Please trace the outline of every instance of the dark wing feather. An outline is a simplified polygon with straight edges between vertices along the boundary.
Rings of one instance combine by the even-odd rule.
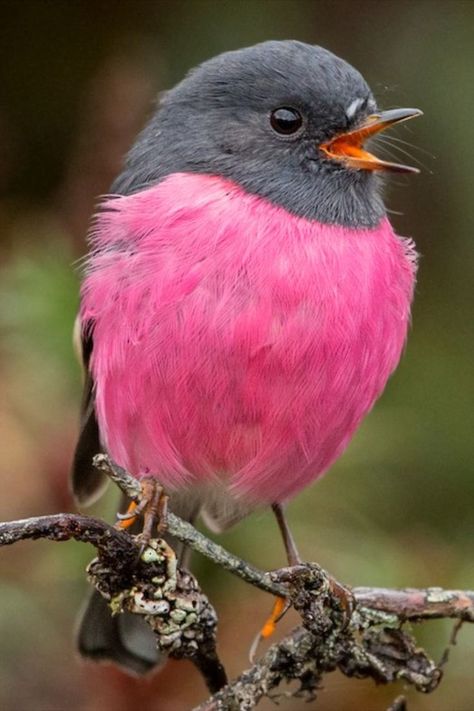
[[[74,455],[71,472],[71,483],[74,496],[79,505],[90,505],[101,495],[107,483],[107,478],[93,466],[92,461],[94,456],[102,451],[98,425],[95,413],[94,402],[94,384],[89,369],[89,363],[93,347],[93,338],[92,334],[93,323],[81,324],[78,317],[75,330],[75,341],[84,369],[84,383],[81,409],[80,432]]]
[[[112,661],[130,673],[140,675],[145,674],[166,661],[167,657],[159,652],[156,646],[156,639],[151,628],[140,615],[132,614],[126,611],[119,615],[113,616],[107,601],[95,589],[88,597],[80,616],[77,637],[77,645],[81,656],[97,661]]]

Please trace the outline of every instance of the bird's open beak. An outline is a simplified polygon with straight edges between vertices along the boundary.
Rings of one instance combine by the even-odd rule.
[[[404,109],[394,109],[371,115],[356,129],[339,135],[327,142],[321,144],[320,148],[326,156],[332,160],[342,162],[353,168],[367,170],[379,170],[406,173],[419,173],[419,169],[409,166],[385,161],[364,150],[363,146],[366,140],[389,127],[415,117],[423,115],[421,110],[406,108]]]

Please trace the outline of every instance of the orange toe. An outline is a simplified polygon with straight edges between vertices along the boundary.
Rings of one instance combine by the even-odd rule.
[[[276,597],[274,605],[272,611],[269,617],[266,621],[261,630],[260,636],[265,639],[269,637],[275,632],[276,624],[285,607],[286,599],[282,597]]]
[[[136,521],[137,517],[133,515],[134,512],[137,507],[137,502],[132,501],[129,506],[125,514],[125,518],[121,518],[117,523],[118,528],[122,529],[126,529],[133,525]]]

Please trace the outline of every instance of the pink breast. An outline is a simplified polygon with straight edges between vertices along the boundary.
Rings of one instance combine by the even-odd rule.
[[[82,320],[94,319],[93,375],[96,385],[96,407],[102,438],[112,457],[137,476],[151,472],[170,490],[224,476],[235,492],[261,502],[284,501],[324,472],[344,449],[358,424],[373,404],[399,360],[407,332],[417,259],[412,243],[397,237],[386,219],[375,229],[359,230],[310,222],[292,215],[222,179],[206,176],[175,174],[158,185],[132,196],[108,199],[94,233],[94,250],[83,287]]]

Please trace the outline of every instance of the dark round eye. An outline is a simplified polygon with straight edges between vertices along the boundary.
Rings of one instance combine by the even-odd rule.
[[[276,109],[271,113],[270,122],[273,129],[278,133],[284,135],[290,135],[296,133],[302,125],[303,121],[301,114],[295,109],[287,107],[283,107]]]

